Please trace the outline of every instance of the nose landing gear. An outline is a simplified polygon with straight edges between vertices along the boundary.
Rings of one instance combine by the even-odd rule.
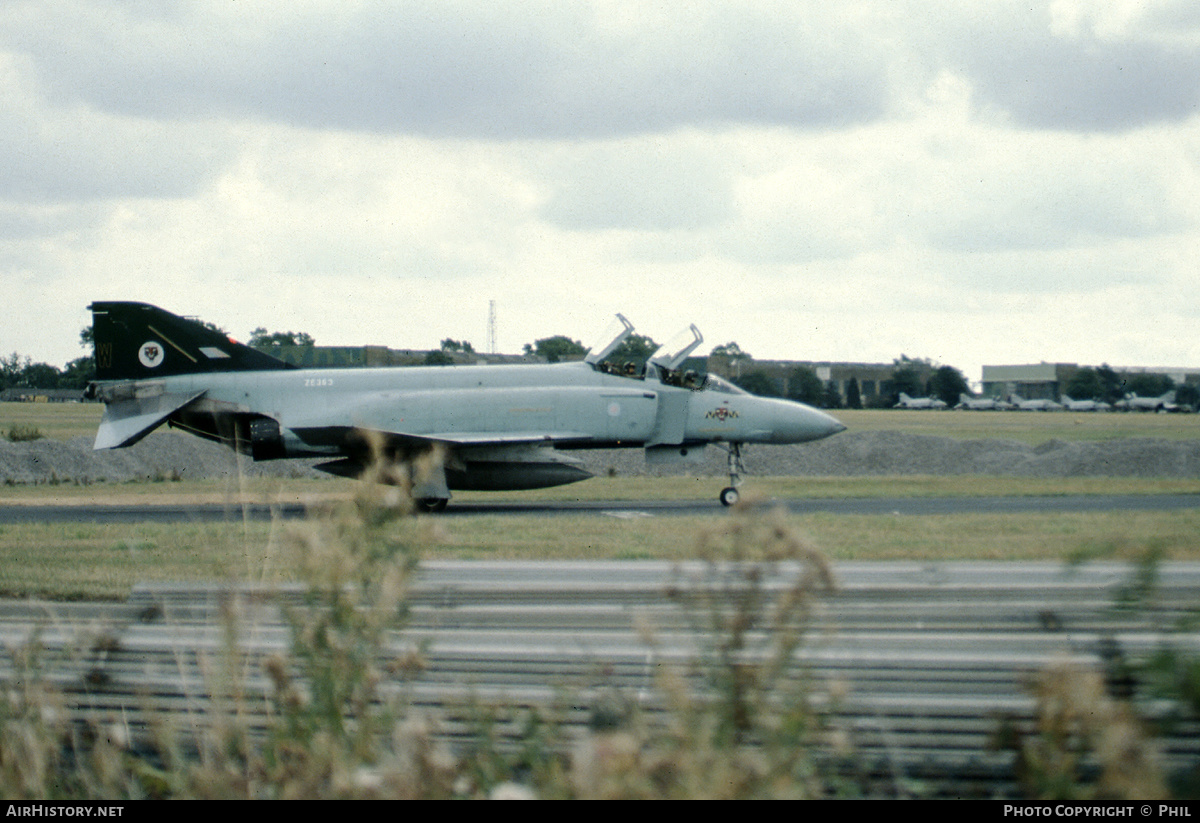
[[[745,471],[741,456],[741,443],[730,442],[728,453],[728,471],[730,479],[730,486],[722,490],[719,496],[720,502],[727,507],[735,505],[740,498],[739,488],[742,482],[741,474]]]

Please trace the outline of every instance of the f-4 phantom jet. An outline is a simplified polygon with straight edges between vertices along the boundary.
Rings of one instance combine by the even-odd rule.
[[[960,393],[960,403],[954,408],[958,409],[975,410],[1007,410],[1014,407],[1004,401],[989,397],[976,398],[964,393]]]
[[[1062,405],[1067,411],[1084,412],[1107,411],[1111,410],[1111,405],[1105,402],[1092,399],[1086,399],[1076,400],[1067,395],[1062,395]]]
[[[326,458],[317,468],[336,475],[360,476],[380,453],[399,466],[430,452],[441,456],[427,476],[413,481],[412,495],[422,509],[444,509],[454,490],[534,489],[576,482],[592,476],[569,452],[573,449],[642,447],[649,463],[694,461],[709,443],[727,444],[730,485],[719,494],[724,505],[736,503],[743,467],[740,448],[747,443],[793,444],[824,438],[846,429],[836,418],[797,402],[753,396],[716,376],[680,371],[686,359],[703,341],[694,325],[660,348],[641,369],[617,368],[605,361],[634,330],[621,314],[581,363],[342,369],[299,369],[197,322],[140,302],[96,302],[91,305],[97,376],[88,393],[106,403],[94,448],[105,449],[131,446],[163,423],[227,445],[257,461],[285,458]]]
[[[1016,394],[1012,394],[1010,399],[1017,410],[1024,411],[1061,411],[1064,407],[1053,400],[1045,399],[1025,399]]]
[[[915,398],[911,397],[902,391],[899,395],[899,402],[893,407],[899,409],[936,410],[947,409],[947,404],[939,398],[926,397],[920,398]]]
[[[1172,390],[1158,397],[1142,397],[1134,393],[1127,393],[1124,398],[1116,402],[1116,407],[1121,410],[1167,412],[1179,411],[1180,407],[1175,403],[1176,393]]]

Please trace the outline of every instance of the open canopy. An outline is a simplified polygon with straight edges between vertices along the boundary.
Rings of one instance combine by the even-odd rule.
[[[704,340],[698,328],[693,324],[678,333],[662,346],[649,358],[649,362],[662,369],[673,371],[677,369]]]
[[[605,358],[619,347],[634,332],[634,327],[622,314],[617,314],[613,320],[606,328],[602,336],[590,348],[584,361],[594,366],[602,362]]]

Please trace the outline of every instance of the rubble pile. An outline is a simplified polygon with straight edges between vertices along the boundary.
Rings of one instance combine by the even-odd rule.
[[[742,449],[747,469],[754,476],[1004,475],[1043,477],[1115,476],[1200,478],[1200,441],[1135,438],[1094,442],[1053,440],[1034,446],[1011,440],[967,440],[884,431],[848,432],[814,443],[790,446],[749,446]],[[0,440],[0,482],[8,484],[123,482],[236,476],[240,472],[250,476],[326,477],[311,467],[317,460],[285,460],[256,463],[214,443],[176,432],[160,432],[129,448],[93,452],[91,438],[81,437],[67,441],[41,440],[14,443]],[[726,452],[718,446],[709,446],[700,461],[685,466],[647,467],[640,449],[589,450],[570,453],[596,475],[686,474],[717,477],[726,473]]]

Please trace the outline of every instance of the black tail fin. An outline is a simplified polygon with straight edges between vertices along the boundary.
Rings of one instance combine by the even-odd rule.
[[[294,367],[269,355],[233,341],[222,333],[199,322],[177,316],[151,305],[133,302],[95,302],[89,307],[93,314],[93,334],[98,380],[133,379],[213,372],[279,370]]]

